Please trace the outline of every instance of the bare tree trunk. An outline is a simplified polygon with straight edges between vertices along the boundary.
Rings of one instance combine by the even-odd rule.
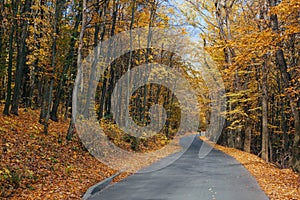
[[[95,27],[94,44],[96,47],[98,44],[98,34],[100,31],[101,28],[100,41],[103,41],[106,33],[107,32],[106,27],[106,22],[105,24],[106,19],[106,15],[105,13],[107,12],[109,0],[106,0],[103,5],[100,15],[100,17],[102,22],[101,26],[97,25],[98,27]],[[97,112],[98,116],[98,117],[100,120],[103,116],[104,105],[107,88],[107,75],[108,71],[107,69],[104,73],[103,79],[102,82],[101,92],[99,104],[99,108]],[[88,103],[87,101],[86,107],[88,107],[89,102]],[[101,8],[95,8],[99,10]],[[89,98],[88,97],[88,102],[89,100]],[[102,49],[99,50],[102,51]],[[88,95],[90,95],[89,93]],[[109,56],[109,53],[108,54]]]
[[[110,75],[109,84],[107,90],[107,96],[105,104],[105,115],[110,115],[111,111],[111,99],[114,87],[113,88],[115,81],[116,76],[115,71],[115,70],[112,66],[110,69]],[[114,0],[113,3],[113,16],[112,21],[111,32],[110,36],[113,37],[115,34],[116,25],[118,12],[119,2],[119,0]]]
[[[148,73],[148,68],[149,58],[148,58],[151,53],[152,53],[150,49],[149,49],[152,37],[152,29],[153,23],[155,19],[156,16],[157,4],[156,0],[154,0],[150,2],[151,6],[150,19],[148,27],[148,36],[147,41],[146,58],[146,72],[144,73]],[[148,87],[146,84],[144,88],[144,93],[143,107],[141,117],[142,115],[141,119],[142,119],[144,123],[145,121],[144,126],[147,122],[146,118],[145,120],[146,114],[147,109],[148,111],[148,98],[147,100],[148,92]]]
[[[15,29],[15,20],[13,20],[13,24],[14,24],[11,28],[9,40],[9,52],[8,69],[8,77],[7,88],[5,105],[3,113],[5,115],[9,115],[9,107],[11,103],[11,98],[12,86],[11,88],[12,82],[12,74],[13,56],[13,50],[14,52],[13,45]],[[17,11],[16,8],[16,5],[14,1],[12,1],[13,13],[13,17],[14,19]]]
[[[80,13],[79,15],[78,13],[76,17],[75,21],[76,20],[74,28],[74,32],[73,32],[70,44],[70,49],[68,53],[67,59],[63,69],[57,89],[57,91],[54,102],[53,103],[52,112],[51,110],[50,116],[51,120],[56,121],[58,121],[58,118],[57,113],[60,102],[61,97],[63,93],[64,87],[66,84],[66,74],[71,65],[74,64],[73,59],[75,53],[75,49],[76,39],[80,33],[77,31],[80,23],[81,17]]]
[[[246,152],[250,153],[251,151],[251,137],[252,133],[251,126],[252,125],[248,124],[245,130],[245,135],[244,144],[244,148],[243,148],[245,152]]]
[[[78,72],[77,76],[82,76],[82,65],[81,67],[82,59],[82,52],[81,52],[83,48],[84,43],[83,42],[84,32],[86,27],[87,15],[86,16],[87,8],[87,0],[83,0],[82,7],[82,21],[81,28],[79,36],[78,53],[77,62]],[[73,137],[74,132],[75,128],[75,122],[73,116],[73,114],[69,125],[68,132],[66,138],[67,140],[71,140]]]
[[[19,102],[20,96],[20,91],[22,84],[23,73],[23,69],[25,65],[26,51],[26,41],[28,34],[28,19],[24,19],[23,23],[22,24],[21,32],[18,51],[18,58],[16,71],[15,82],[13,97],[11,112],[12,114],[17,115],[18,115]],[[26,0],[22,11],[23,15],[25,13],[24,17],[29,18],[29,14],[31,5],[31,0]]]
[[[47,97],[44,100],[44,108],[41,108],[44,110],[44,114],[43,117],[46,117],[41,119],[40,119],[42,123],[44,126],[44,133],[47,134],[48,132],[48,128],[50,116],[51,105],[53,92],[54,82],[54,78],[56,63],[56,58],[57,50],[56,52],[57,44],[57,36],[59,31],[58,30],[58,23],[63,5],[64,5],[64,1],[56,1],[55,10],[54,22],[53,31],[53,36],[52,41],[53,39],[52,49],[51,64],[52,72],[51,70],[50,84],[48,83],[48,79],[46,79],[46,83],[45,84],[50,86],[45,88]]]
[[[269,160],[269,141],[268,122],[268,97],[267,78],[267,66],[267,57],[265,54],[264,58],[264,62],[262,68],[262,159],[263,159],[268,162]]]
[[[132,47],[132,31],[134,22],[135,14],[136,4],[136,0],[133,0],[132,3],[131,15],[130,30],[130,48],[128,65],[127,74],[128,74],[127,81],[127,88],[128,86],[127,94],[125,98],[125,105],[129,105],[130,93],[129,95],[130,87],[131,72],[132,60],[132,54],[133,56]],[[126,109],[125,115],[126,113],[125,120],[125,126],[126,128],[128,124],[129,112],[130,111],[126,111],[130,109],[128,107],[124,109]]]

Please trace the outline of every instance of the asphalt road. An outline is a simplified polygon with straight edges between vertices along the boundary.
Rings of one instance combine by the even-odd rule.
[[[141,173],[135,174],[120,182],[110,186],[103,190],[93,195],[89,200],[267,200],[268,198],[260,188],[256,181],[242,165],[233,158],[220,151],[213,149],[205,158],[199,159],[198,152],[201,145],[207,145],[196,137],[192,144],[186,152],[177,160],[169,166],[159,170],[148,173]],[[155,167],[163,162],[167,162],[168,157],[149,167]]]

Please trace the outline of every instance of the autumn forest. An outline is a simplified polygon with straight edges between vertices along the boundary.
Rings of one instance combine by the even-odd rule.
[[[8,198],[24,189],[38,193],[37,184],[42,178],[33,174],[43,171],[42,165],[22,164],[22,155],[31,163],[30,152],[39,152],[39,159],[43,158],[41,149],[48,148],[86,158],[80,162],[94,163],[78,138],[72,112],[72,96],[76,79],[80,75],[87,77],[93,82],[94,73],[87,70],[80,74],[79,67],[87,56],[95,52],[99,44],[125,31],[131,31],[138,28],[150,29],[154,27],[181,30],[180,34],[194,43],[195,48],[202,49],[211,57],[221,76],[225,90],[226,108],[221,114],[224,119],[224,124],[217,142],[219,145],[244,151],[255,155],[279,169],[292,169],[296,174],[300,171],[300,2],[295,0],[147,0],[0,0],[0,107],[2,114],[0,118],[0,159],[0,197]],[[138,88],[130,97],[129,112],[134,122],[140,126],[146,126],[151,121],[149,111],[153,104],[162,104],[166,111],[166,122],[160,132],[148,138],[142,137],[135,137],[118,128],[112,110],[113,105],[122,115],[122,99],[117,101],[112,98],[118,80],[129,71],[142,64],[160,63],[173,69],[179,69],[195,91],[202,88],[197,94],[199,105],[199,123],[198,132],[205,132],[210,123],[212,109],[207,87],[196,69],[190,67],[180,55],[161,49],[150,47],[131,51],[114,60],[97,83],[94,105],[88,100],[94,97],[88,88],[86,94],[87,98],[82,108],[85,118],[89,118],[89,110],[95,111],[97,118],[109,139],[115,144],[124,149],[135,152],[147,152],[168,145],[174,138],[180,126],[180,109],[179,100],[170,88],[157,84],[148,84]],[[78,180],[72,172],[80,173],[74,161],[59,161],[60,153],[45,159],[50,163],[45,164],[46,175],[56,171]],[[25,137],[33,141],[44,148],[26,147],[32,142],[17,144],[9,139]],[[89,183],[83,182],[75,197],[80,196],[88,184],[95,183],[96,179]],[[101,165],[100,170],[105,171],[100,179],[114,173]],[[24,154],[18,152],[18,145],[24,146]],[[151,38],[150,35],[144,39],[149,47]],[[162,70],[157,72],[162,76],[166,72]],[[21,158],[15,158],[20,153]]]

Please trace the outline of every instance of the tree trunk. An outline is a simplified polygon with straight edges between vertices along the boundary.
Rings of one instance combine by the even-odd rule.
[[[115,80],[116,74],[115,75],[115,70],[112,66],[110,69],[110,75],[109,84],[107,90],[107,95],[105,105],[105,115],[110,115],[111,111],[111,99],[114,87]],[[119,4],[119,0],[115,1],[115,0],[113,2],[113,9],[114,9],[113,13],[112,24],[110,36],[112,37],[115,35],[115,31],[117,19],[118,9]]]
[[[52,112],[51,110],[50,116],[51,120],[56,121],[58,121],[58,118],[57,113],[60,102],[61,96],[62,96],[64,87],[66,83],[66,74],[71,65],[75,63],[73,62],[75,51],[76,38],[77,38],[79,34],[78,30],[77,32],[80,22],[81,18],[81,14],[77,14],[75,23],[74,30],[70,44],[70,50],[69,50],[67,58],[66,63],[63,68],[62,75],[61,73],[60,80],[58,86],[56,90],[57,91],[54,102],[53,103]]]
[[[150,47],[151,40],[152,38],[152,29],[151,31],[155,18],[156,18],[157,2],[156,0],[151,1],[153,2],[148,2],[151,4],[150,17],[148,28],[147,46],[146,53],[146,68],[145,72],[147,75],[148,71],[149,55],[152,53]],[[142,121],[146,123],[143,124],[146,125],[147,123],[146,116],[146,112],[148,109],[148,97],[147,99],[148,93],[148,85],[146,85],[145,84],[143,97],[144,97],[143,103],[143,107],[141,116]],[[146,77],[147,79],[149,78],[147,77]]]
[[[245,135],[244,144],[244,148],[243,146],[244,151],[250,153],[251,151],[251,137],[252,133],[251,126],[249,123],[245,130]]]
[[[75,128],[75,126],[73,120],[71,119],[70,121],[68,130],[66,138],[68,141],[72,140],[74,134]]]
[[[300,120],[299,111],[297,105],[297,98],[298,97],[294,98],[289,94],[287,94],[290,103],[290,105],[294,119],[295,132],[294,137],[292,153],[292,157],[291,164],[295,171],[300,172]],[[284,88],[288,88],[290,83],[291,83],[291,78],[287,70],[287,65],[284,56],[283,50],[279,49],[276,53],[276,60],[280,70],[283,80]]]
[[[100,13],[100,17],[102,22],[102,24],[97,24],[95,25],[94,38],[94,61],[92,64],[92,68],[90,72],[90,77],[89,82],[87,96],[86,100],[87,99],[84,110],[84,115],[85,117],[89,117],[89,110],[94,108],[90,108],[91,97],[92,91],[93,90],[95,86],[94,82],[95,76],[95,69],[97,65],[98,61],[98,59],[99,49],[101,52],[101,49],[97,48],[99,41],[99,35],[101,27],[102,27],[101,38],[100,36],[100,41],[103,41],[106,31],[106,23],[105,25],[106,17],[106,11],[108,7],[108,1],[105,1],[102,9]],[[105,94],[106,86],[106,77],[104,77],[104,80],[102,88],[102,94],[100,102],[100,107],[98,112],[98,116],[102,119],[103,111],[103,105],[104,105],[103,101],[105,96],[103,98],[103,94]],[[96,10],[100,11],[100,9],[99,5],[98,7],[97,5]],[[107,50],[110,51],[110,50],[111,49]]]
[[[11,97],[12,87],[11,89],[12,81],[12,74],[13,56],[13,45],[15,29],[15,25],[13,25],[11,28],[9,40],[9,52],[8,69],[8,80],[7,85],[6,98],[5,105],[3,113],[5,115],[9,115],[9,107],[11,103]],[[15,17],[17,10],[16,10],[14,1],[12,1],[13,11],[13,18],[15,18]],[[14,19],[14,22],[13,24],[16,24]]]
[[[87,0],[83,0],[82,5],[82,21],[81,28],[78,41],[78,47],[77,62],[78,72],[77,76],[80,76],[82,79],[82,64],[81,66],[82,60],[82,51],[81,53],[84,44],[83,42],[85,27],[86,29],[87,14],[86,16],[87,8]],[[72,117],[70,121],[68,132],[66,136],[67,141],[72,139],[75,128],[75,120],[72,114]]]
[[[267,66],[267,57],[265,54],[264,62],[262,68],[262,159],[263,159],[268,162],[269,160],[269,150],[268,152],[269,147],[268,143],[269,143],[268,121],[268,97],[267,78]]]
[[[53,31],[53,39],[52,37],[53,42],[52,47],[51,66],[51,72],[49,70],[49,73],[51,73],[50,81],[50,86],[45,88],[47,96],[48,97],[44,99],[45,103],[44,102],[45,110],[45,117],[46,118],[42,119],[42,123],[44,126],[44,133],[47,134],[48,132],[48,122],[49,124],[51,105],[53,92],[54,82],[54,76],[56,65],[56,58],[57,50],[56,52],[57,44],[57,36],[59,31],[58,30],[58,22],[60,17],[61,11],[62,6],[63,8],[64,2],[65,1],[56,1],[55,10],[54,22]],[[46,83],[48,86],[48,80],[46,79],[47,82]]]
[[[28,19],[24,19],[24,20],[22,24],[21,34],[19,42],[17,67],[16,68],[15,84],[12,104],[11,113],[15,115],[18,115],[19,102],[21,85],[22,85],[23,71],[23,69],[26,63],[25,64],[26,58],[26,41],[28,34]],[[24,6],[22,13],[24,14],[25,12],[25,18],[29,18],[29,14],[31,5],[31,0],[26,0]]]
[[[294,137],[292,152],[292,156],[291,163],[292,166],[295,171],[300,172],[300,112],[298,108],[298,102],[297,97],[292,97],[288,92],[288,97],[290,104],[290,105],[294,119],[295,132]],[[282,76],[283,80],[283,84],[285,89],[288,88],[291,83],[291,77],[289,73],[288,74],[287,66],[283,51],[279,44],[276,45],[280,48],[276,51],[276,61]],[[279,29],[278,17],[276,14],[272,14],[270,19],[272,26],[272,30],[278,33]],[[277,5],[277,0],[269,0],[269,7],[273,7]]]

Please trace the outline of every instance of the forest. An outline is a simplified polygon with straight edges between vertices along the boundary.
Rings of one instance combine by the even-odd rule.
[[[226,110],[221,114],[225,121],[218,144],[254,154],[282,169],[291,168],[296,172],[300,172],[300,14],[300,2],[296,0],[172,0],[129,0],[0,0],[0,103],[3,114],[9,118],[17,117],[21,110],[33,110],[38,113],[37,119],[41,127],[40,134],[49,135],[49,124],[69,123],[62,131],[67,141],[72,141],[77,135],[72,113],[72,96],[79,67],[87,56],[94,53],[97,46],[103,42],[123,32],[141,28],[149,29],[155,27],[181,30],[181,34],[195,44],[195,48],[202,49],[211,57],[221,75],[225,88]],[[121,105],[121,101],[112,106],[112,97],[118,80],[129,71],[140,65],[152,63],[160,63],[175,69],[179,69],[194,89],[203,88],[197,93],[199,102],[199,124],[198,131],[205,131],[210,124],[211,104],[207,89],[198,71],[190,67],[180,55],[158,48],[144,48],[126,53],[112,62],[96,84],[95,105],[88,101],[93,97],[88,87],[87,101],[82,109],[87,118],[91,107],[97,114],[97,118],[110,139],[119,146],[139,152],[152,150],[168,144],[174,137],[180,125],[181,118],[179,101],[170,88],[157,84],[148,84],[138,88],[130,97],[129,112],[135,122],[140,126],[146,126],[150,122],[149,110],[153,104],[162,104],[166,111],[166,122],[160,132],[148,138],[131,136],[118,128],[111,107]],[[94,74],[87,69],[82,76],[89,76],[92,83]],[[122,115],[122,107],[117,107],[118,114]],[[6,132],[0,127],[0,136]],[[163,69],[156,74],[165,74]]]

